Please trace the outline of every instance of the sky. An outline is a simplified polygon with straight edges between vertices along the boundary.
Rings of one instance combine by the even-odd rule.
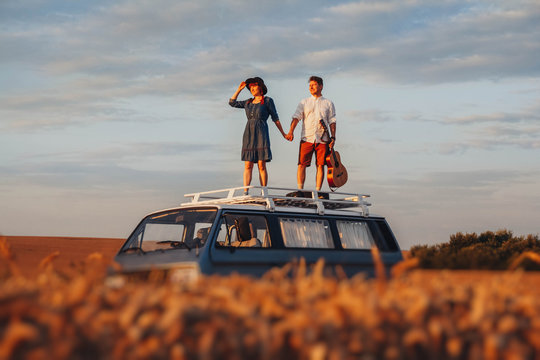
[[[309,96],[308,77],[316,74],[324,79],[323,95],[335,103],[337,118],[336,146],[349,173],[349,182],[339,190],[371,195],[371,212],[386,217],[403,250],[415,245],[445,243],[453,233],[508,229],[516,235],[539,234],[540,224],[540,1],[490,1],[436,0],[342,1],[147,0],[111,1],[7,0],[0,3],[0,235],[127,237],[145,214],[185,202],[183,194],[242,185],[241,141],[246,119],[244,111],[230,107],[228,101],[242,80],[257,75],[264,79],[286,131],[299,101]],[[292,143],[284,140],[275,126],[269,123],[273,159],[268,165],[269,185],[295,188],[299,127]],[[315,188],[315,166],[307,171],[306,188]],[[238,99],[250,97],[244,89]]]

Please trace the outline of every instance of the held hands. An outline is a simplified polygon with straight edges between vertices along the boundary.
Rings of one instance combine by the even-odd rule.
[[[294,137],[294,130],[299,121],[299,120],[293,117],[288,134],[284,137],[289,141],[293,141]]]
[[[284,131],[280,121],[278,119],[275,123],[279,130],[281,134],[285,139],[289,140],[288,136],[290,135],[288,133],[287,135]]]
[[[283,132],[282,135],[286,140],[291,141],[292,141],[292,139],[289,134],[287,134]]]
[[[289,141],[293,141],[294,137],[294,134],[290,132],[288,134],[284,134],[285,139],[287,139]]]

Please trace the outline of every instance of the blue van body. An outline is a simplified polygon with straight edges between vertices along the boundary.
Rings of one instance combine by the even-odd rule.
[[[235,272],[241,274],[260,277],[273,267],[280,267],[303,258],[307,264],[313,264],[322,258],[327,269],[332,272],[339,266],[339,272],[351,276],[361,272],[371,277],[374,273],[374,261],[371,248],[376,246],[387,269],[403,259],[399,246],[386,220],[381,216],[368,215],[366,195],[339,193],[322,194],[313,190],[311,199],[291,196],[291,189],[259,187],[250,187],[250,193],[257,195],[236,195],[245,188],[237,188],[185,195],[193,200],[176,208],[160,211],[147,215],[139,224],[128,238],[116,256],[115,261],[120,264],[125,272],[137,272],[157,269],[191,271],[198,273],[227,275]],[[220,192],[225,192],[226,196],[215,196]]]

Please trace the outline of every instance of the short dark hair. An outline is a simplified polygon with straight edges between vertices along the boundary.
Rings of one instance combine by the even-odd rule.
[[[309,82],[314,81],[318,83],[319,85],[323,86],[323,79],[320,77],[316,76],[312,76],[309,78]]]

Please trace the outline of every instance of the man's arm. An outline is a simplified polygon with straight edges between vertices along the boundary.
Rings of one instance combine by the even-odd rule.
[[[331,140],[328,147],[333,148],[335,142],[336,130],[336,124],[335,122],[330,124],[330,129],[331,135],[330,133]]]
[[[290,141],[292,141],[294,138],[294,130],[299,122],[299,119],[295,118],[293,118],[291,123],[289,132],[286,136],[286,139]]]

